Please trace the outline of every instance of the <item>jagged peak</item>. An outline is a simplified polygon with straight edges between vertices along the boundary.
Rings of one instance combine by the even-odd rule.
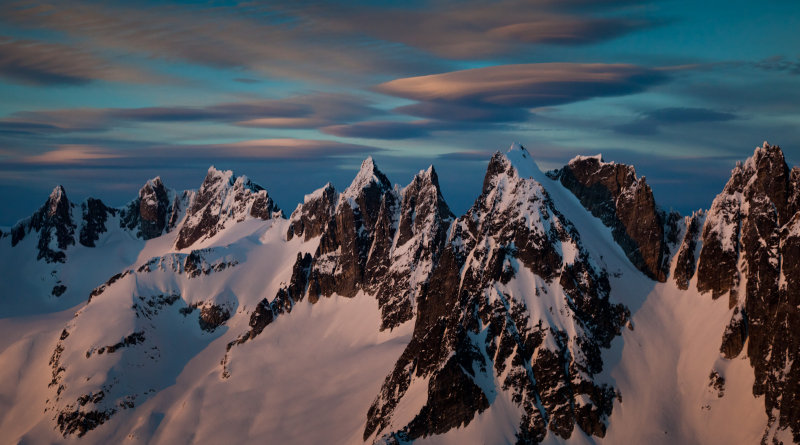
[[[223,183],[227,183],[232,186],[235,180],[236,180],[236,176],[234,175],[232,170],[221,170],[216,168],[215,166],[211,165],[208,169],[206,177],[203,185],[206,185],[208,183],[216,183],[218,178]]]
[[[491,161],[506,163],[512,167],[520,178],[526,178],[533,179],[540,183],[545,178],[544,174],[535,161],[529,150],[517,142],[513,142],[505,154],[497,152]]]
[[[412,183],[418,181],[424,183],[429,183],[438,189],[439,187],[438,179],[438,175],[432,163],[427,169],[423,170],[419,170],[417,174],[413,177]]]
[[[415,194],[424,191],[433,194],[435,199],[440,200],[446,207],[446,204],[442,195],[437,173],[433,165],[430,165],[427,169],[419,171],[408,185],[402,188],[396,187],[395,191],[398,196],[404,196],[410,192]]]
[[[69,206],[69,200],[67,197],[66,191],[62,185],[57,185],[52,191],[48,198],[46,204],[48,211],[48,216],[52,216],[56,214],[61,206]]]
[[[758,163],[765,158],[771,158],[771,160],[780,164],[785,164],[785,158],[779,145],[771,145],[768,141],[764,141],[761,146],[756,146],[752,156],[747,159],[742,166],[745,171],[753,171],[757,170]],[[737,167],[739,167],[741,163],[737,163]]]
[[[153,178],[148,180],[145,185],[148,185],[154,188],[161,187],[165,186],[164,185],[160,177],[161,176],[157,176]]]
[[[167,191],[159,175],[153,178],[146,181],[144,185],[140,188],[139,193],[139,197],[143,197],[152,193],[157,193],[158,189],[159,190]]]
[[[598,154],[591,156],[582,155],[578,155],[572,158],[568,163],[569,165],[580,162],[589,161],[595,161],[602,165],[603,164],[615,164],[615,162],[606,162],[603,157],[599,152]]]
[[[221,170],[212,165],[209,167],[207,175],[201,187],[201,191],[207,192],[210,188],[218,189],[239,188],[248,189],[254,192],[265,190],[262,186],[252,181],[245,175],[236,176],[232,170]]]
[[[317,189],[309,194],[304,195],[303,203],[307,203],[321,198],[327,194],[331,193],[335,194],[336,192],[335,188],[332,183],[328,182],[324,186]]]
[[[55,202],[59,201],[62,199],[67,199],[66,195],[66,191],[62,185],[56,185],[49,196],[48,201]]]
[[[368,187],[372,184],[376,184],[381,188],[385,190],[391,189],[391,184],[387,177],[379,170],[376,164],[370,155],[362,163],[358,173],[354,179],[341,195],[340,200],[357,197],[363,189]]]

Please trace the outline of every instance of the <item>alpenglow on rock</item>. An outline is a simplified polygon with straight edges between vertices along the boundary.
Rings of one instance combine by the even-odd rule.
[[[480,193],[465,214],[455,216],[445,201],[434,166],[419,171],[404,187],[394,185],[369,157],[343,192],[323,180],[286,218],[266,191],[243,176],[210,168],[199,189],[180,192],[167,188],[158,177],[147,181],[130,203],[115,209],[94,198],[72,203],[59,186],[34,214],[0,233],[0,264],[5,292],[0,293],[0,331],[7,329],[0,355],[6,373],[0,388],[0,426],[10,442],[173,443],[192,437],[196,442],[289,443],[378,444],[433,443],[800,443],[798,398],[800,334],[800,168],[789,168],[779,147],[765,144],[733,169],[727,185],[708,208],[683,217],[661,210],[648,184],[629,166],[603,161],[602,157],[577,157],[560,169],[543,174],[526,148],[517,143],[489,158]]]

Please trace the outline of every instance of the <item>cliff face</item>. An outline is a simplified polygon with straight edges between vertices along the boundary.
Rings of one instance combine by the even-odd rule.
[[[341,442],[404,443],[433,435],[458,435],[468,428],[505,428],[503,438],[522,444],[595,437],[616,443],[637,427],[613,422],[643,407],[648,421],[669,403],[672,411],[647,431],[691,438],[713,418],[716,426],[744,399],[751,414],[763,399],[766,418],[757,419],[747,433],[766,441],[800,442],[799,367],[800,336],[800,168],[789,169],[779,148],[766,144],[733,170],[729,181],[710,208],[681,219],[658,209],[649,187],[631,167],[582,157],[545,176],[519,144],[490,158],[480,194],[468,212],[457,218],[445,203],[434,167],[419,172],[405,188],[393,186],[371,158],[364,161],[352,184],[340,193],[330,183],[308,196],[286,220],[265,190],[245,178],[211,168],[198,192],[174,193],[157,178],[147,182],[129,205],[114,209],[93,198],[73,205],[58,186],[39,210],[0,236],[4,270],[17,271],[13,258],[31,256],[19,271],[42,270],[24,294],[50,293],[49,302],[71,303],[74,294],[88,302],[41,342],[50,350],[44,421],[38,421],[62,435],[107,434],[97,427],[114,419],[127,427],[132,416],[117,416],[118,412],[171,402],[153,396],[178,381],[219,400],[245,391],[275,391],[277,368],[333,345],[329,360],[356,360],[337,369],[360,369],[376,351],[383,358],[368,382],[344,383],[351,374],[326,387],[340,397],[357,387],[364,394],[352,410],[336,416],[358,419]],[[321,364],[311,361],[291,369],[305,377],[319,373]],[[655,367],[668,390],[647,392]],[[667,393],[673,380],[689,393],[671,399]],[[675,418],[692,425],[671,431]],[[21,343],[0,354],[28,351]],[[186,382],[184,368],[199,382]],[[255,407],[271,394],[258,394]],[[342,332],[357,334],[340,341]]]
[[[74,205],[69,200],[63,187],[56,186],[43,206],[30,217],[15,224],[11,230],[11,242],[13,247],[32,232],[34,236],[38,236],[37,245],[37,259],[46,261],[48,263],[64,263],[66,258],[65,250],[71,245],[75,244],[75,231],[77,227],[72,215]]]
[[[573,158],[564,168],[549,173],[550,177],[557,179],[578,198],[589,211],[611,229],[615,240],[623,249],[633,264],[649,277],[662,282],[666,281],[669,255],[668,242],[673,242],[676,235],[678,214],[667,214],[657,207],[651,190],[644,177],[637,178],[635,170],[632,166],[605,162],[599,157],[581,157]]]
[[[250,218],[255,218],[267,220],[279,215],[280,210],[262,187],[252,182],[245,176],[237,177],[230,171],[221,171],[211,167],[200,188],[191,200],[174,246],[178,249],[184,249],[200,241],[211,238],[226,227]]]
[[[591,377],[602,370],[600,348],[607,347],[630,316],[625,307],[608,302],[609,285],[607,273],[592,264],[574,227],[555,208],[546,191],[535,180],[522,177],[516,165],[531,162],[525,149],[516,145],[507,155],[496,153],[488,166],[482,193],[468,213],[454,222],[439,262],[435,265],[425,292],[419,296],[413,336],[369,411],[363,439],[373,437],[390,444],[446,432],[469,423],[499,397],[507,397],[523,412],[517,433],[518,443],[539,443],[549,430],[564,439],[571,437],[576,424],[589,435],[603,436],[616,392],[611,387],[594,383]],[[396,408],[405,399],[420,400],[420,392],[426,395],[410,422],[396,420]]]
[[[722,338],[721,353],[727,359],[734,359],[747,347],[746,354],[755,371],[754,395],[764,395],[770,428],[791,429],[796,441],[800,441],[800,402],[796,396],[800,381],[800,363],[796,360],[800,347],[800,335],[795,327],[800,326],[800,296],[797,285],[800,269],[799,232],[800,168],[789,169],[780,148],[764,143],[745,163],[737,165],[723,191],[713,202],[702,231],[702,246],[697,267],[697,289],[715,299],[728,294],[728,303],[732,311],[732,319]]]

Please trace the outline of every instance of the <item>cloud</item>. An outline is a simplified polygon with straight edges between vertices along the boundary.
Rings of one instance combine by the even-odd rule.
[[[651,25],[644,21],[616,19],[599,19],[555,16],[540,18],[534,21],[520,22],[493,28],[486,33],[491,37],[524,43],[541,43],[571,45],[589,44],[618,37],[638,29],[644,28]]]
[[[492,3],[461,1],[456,8],[450,2],[432,2],[422,8],[363,6],[356,8],[339,8],[329,13],[325,20],[327,25],[340,32],[358,30],[381,39],[401,43],[446,58],[471,60],[494,56],[529,52],[532,44],[582,45],[606,41],[642,29],[658,26],[660,22],[634,17],[594,17],[586,13],[597,9],[616,10],[621,2],[562,2],[510,0]],[[409,30],[408,23],[413,23],[413,32]]]
[[[11,134],[48,134],[107,130],[114,127],[137,123],[201,122],[205,121],[228,123],[239,126],[271,128],[318,128],[384,114],[369,102],[359,97],[342,94],[316,93],[280,99],[254,100],[242,102],[217,104],[201,107],[171,106],[162,107],[75,109],[46,110],[30,112],[19,112],[0,120],[0,133]]]
[[[439,123],[425,120],[409,122],[377,121],[358,122],[354,124],[330,126],[322,128],[322,132],[341,137],[365,138],[378,139],[404,139],[417,138],[429,136],[431,131],[443,129],[446,127]]]
[[[382,93],[414,100],[533,108],[564,104],[596,97],[625,95],[643,91],[647,88],[665,80],[665,76],[657,71],[632,65],[618,64],[542,63],[537,64],[503,65],[423,76],[398,79],[378,85],[375,90]]]
[[[333,30],[327,23],[325,8],[312,5],[299,5],[292,2],[273,2],[265,5],[251,4],[233,5],[151,4],[142,5],[138,2],[103,2],[73,1],[53,3],[0,4],[0,20],[15,27],[28,28],[63,34],[65,41],[84,51],[160,59],[172,62],[183,62],[223,69],[243,69],[266,75],[327,82],[342,81],[356,82],[362,75],[377,73],[409,73],[442,68],[442,64],[420,52],[370,37],[360,30]]]
[[[99,80],[142,83],[146,82],[165,81],[165,79],[132,67],[125,67],[111,63],[88,52],[65,45],[31,40],[16,40],[9,38],[0,37],[0,77],[14,82],[32,85],[79,85]]]
[[[796,57],[794,60],[788,59],[784,56],[772,56],[774,57],[767,58],[758,62],[753,63],[753,66],[760,69],[771,71],[787,72],[791,74],[800,75],[800,57]]]
[[[103,71],[119,70],[113,62],[117,57],[144,57],[275,76],[329,82],[347,82],[357,84],[375,74],[410,75],[452,69],[452,64],[440,58],[469,60],[531,53],[533,45],[583,45],[601,42],[661,24],[638,16],[635,9],[621,9],[625,2],[563,2],[508,0],[490,4],[468,1],[458,3],[456,8],[450,1],[431,1],[424,8],[357,2],[341,2],[334,5],[312,2],[281,1],[222,4],[157,4],[133,0],[126,2],[98,2],[77,0],[68,2],[0,3],[0,21],[12,27],[44,31],[59,38],[61,52],[41,47],[38,51],[57,55],[67,64],[72,53],[88,61],[87,67],[104,66]],[[46,69],[36,75],[21,73],[30,82],[80,82],[94,78],[99,74],[82,72],[76,62],[75,72]],[[236,75],[234,81],[252,82],[252,76]],[[42,56],[34,57],[44,66],[47,58]],[[89,54],[104,54],[106,60]]]
[[[663,108],[646,112],[638,119],[634,121],[614,127],[614,130],[619,133],[633,135],[653,135],[660,133],[660,127],[665,126],[696,123],[700,123],[723,122],[738,119],[739,116],[729,113],[717,111],[705,108],[692,108],[675,107],[671,108]]]
[[[495,123],[496,122],[520,122],[528,120],[532,115],[527,109],[512,107],[494,106],[487,104],[483,104],[476,106],[465,104],[427,101],[395,108],[393,111],[413,116],[432,119],[437,119],[449,121]]]
[[[385,94],[417,101],[417,103],[400,107],[396,111],[419,117],[458,122],[518,122],[528,120],[531,116],[530,109],[571,103],[598,97],[617,96],[637,93],[667,80],[666,75],[656,70],[631,65],[621,64],[540,63],[536,64],[503,65],[431,75],[397,79],[375,86],[375,91]]]
[[[464,150],[462,151],[450,152],[439,155],[436,159],[459,161],[472,161],[485,162],[490,159],[493,153],[488,151],[476,150]]]
[[[20,162],[28,164],[53,164],[57,165],[86,163],[86,161],[116,159],[124,156],[119,153],[97,147],[78,145],[61,145],[56,150],[52,150],[38,155],[28,156],[21,159]]]
[[[112,149],[85,144],[70,144],[58,145],[53,149],[40,154],[15,156],[10,155],[3,161],[7,168],[20,167],[48,166],[69,167],[123,167],[127,168],[150,167],[159,163],[166,165],[178,162],[211,162],[222,159],[227,160],[275,161],[325,159],[334,157],[362,155],[381,151],[381,149],[369,146],[325,140],[291,139],[259,139],[217,144],[166,144],[144,145],[131,149]]]

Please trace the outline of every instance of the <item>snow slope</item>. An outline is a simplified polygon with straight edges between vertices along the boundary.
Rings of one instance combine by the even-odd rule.
[[[201,225],[201,217],[184,215],[174,230],[146,241],[125,230],[110,230],[98,239],[96,247],[69,246],[63,265],[36,260],[36,239],[28,236],[13,247],[0,237],[0,443],[225,443],[313,443],[362,444],[367,412],[412,337],[417,314],[392,329],[385,329],[378,299],[360,289],[352,299],[335,294],[313,303],[306,298],[248,342],[229,347],[252,327],[251,315],[262,300],[271,299],[291,281],[296,257],[318,251],[321,237],[286,236],[293,221],[271,212],[267,220],[252,216],[255,196],[267,201],[267,193],[230,173],[210,171],[248,196],[247,205],[225,216],[225,209],[236,208],[231,194],[225,195],[211,234],[198,236],[191,246],[175,248],[183,224]],[[608,273],[611,303],[621,303],[631,311],[627,325],[602,353],[603,369],[593,380],[618,390],[604,437],[591,436],[576,427],[568,440],[548,430],[543,443],[590,443],[709,444],[758,443],[767,423],[763,398],[753,397],[754,373],[744,353],[731,361],[720,358],[719,341],[733,314],[726,301],[698,293],[695,276],[684,291],[671,278],[662,284],[648,278],[630,262],[603,221],[593,216],[566,187],[542,173],[527,150],[515,143],[505,155],[521,178],[539,185],[563,218],[579,233],[580,245],[562,242],[559,253],[568,264],[583,248],[591,265]],[[475,381],[491,398],[489,406],[466,425],[416,440],[417,444],[514,443],[522,412],[508,392],[492,390],[503,385],[494,374],[476,373]],[[516,277],[494,289],[523,303],[532,320],[541,319],[577,338],[572,321],[551,313],[564,297],[563,290],[514,263]],[[390,424],[398,428],[410,423],[426,402],[430,380],[415,379],[395,409]],[[428,230],[401,249],[394,234],[390,270],[400,275],[412,261],[403,252],[425,250],[430,243]],[[356,208],[357,191],[386,178],[361,173],[378,169],[369,158],[351,187],[334,199]],[[421,290],[432,264],[425,263],[409,282]],[[54,285],[67,286],[61,298],[51,295]],[[402,201],[404,188],[388,192]],[[456,222],[444,216],[443,223],[450,225],[449,238]],[[118,216],[111,216],[108,226],[119,227]],[[712,370],[725,381],[715,387]],[[528,224],[543,224],[531,213]],[[532,290],[549,287],[540,297]],[[416,180],[431,177],[431,168]],[[223,358],[229,375],[223,378]],[[322,197],[322,190],[305,200]],[[538,193],[530,202],[545,199]]]

